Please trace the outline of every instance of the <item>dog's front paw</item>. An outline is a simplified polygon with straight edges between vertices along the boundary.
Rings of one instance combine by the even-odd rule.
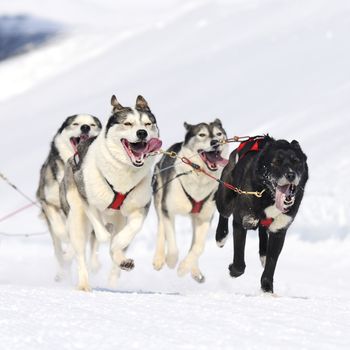
[[[81,286],[80,283],[77,287],[77,289],[78,291],[91,292],[92,290],[90,286],[86,284],[82,284]]]
[[[162,269],[165,263],[165,256],[163,255],[156,255],[153,260],[153,265],[154,269],[158,271]]]
[[[193,279],[197,282],[200,283],[200,284],[205,282],[205,276],[199,271],[195,273],[191,272],[193,273],[191,274]]]
[[[173,252],[175,253],[168,253],[166,259],[167,266],[172,269],[174,269],[176,267],[178,260],[178,252]]]
[[[180,263],[178,268],[177,271],[178,276],[181,277],[185,276],[186,274],[190,272],[191,268],[191,266],[189,262],[185,259]]]
[[[217,245],[219,248],[223,248],[227,240],[227,237],[229,236],[226,236],[220,240],[219,241],[217,237],[216,241]]]
[[[132,259],[126,259],[122,261],[119,266],[122,270],[129,271],[130,271],[135,268],[134,260]]]
[[[273,281],[270,279],[266,277],[262,277],[261,280],[261,288],[263,292],[268,293],[273,293]]]
[[[245,266],[239,266],[241,267],[235,266],[233,265],[235,264],[230,264],[229,266],[229,270],[230,276],[236,278],[244,274],[245,270]]]

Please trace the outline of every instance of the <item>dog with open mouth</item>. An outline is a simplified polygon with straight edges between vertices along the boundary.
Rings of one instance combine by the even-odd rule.
[[[199,283],[204,282],[205,278],[198,265],[198,260],[204,249],[207,235],[215,209],[214,197],[218,187],[218,183],[204,175],[191,172],[191,168],[187,165],[180,162],[175,164],[175,159],[164,155],[156,166],[153,179],[154,201],[158,219],[158,229],[156,249],[153,261],[153,265],[156,270],[160,270],[166,262],[169,268],[175,268],[178,260],[178,250],[175,237],[174,221],[176,215],[185,215],[190,217],[192,221],[193,233],[192,245],[190,251],[178,267],[177,271],[179,276],[183,276],[188,273]],[[171,146],[168,151],[175,152],[181,157],[186,157],[196,163],[215,176],[220,177],[221,171],[228,161],[224,158],[228,155],[228,147],[221,142],[226,139],[226,133],[219,119],[215,119],[212,123],[202,123],[195,125],[184,123],[186,133],[184,141]]]
[[[230,275],[237,278],[245,272],[245,264],[244,253],[247,230],[259,230],[259,253],[261,262],[264,269],[261,279],[261,287],[264,292],[273,292],[273,277],[279,255],[283,247],[286,233],[296,216],[304,194],[304,190],[308,179],[308,173],[307,158],[297,141],[276,140],[268,136],[249,139],[241,144],[238,148],[231,153],[228,164],[223,171],[221,178],[222,180],[243,190],[250,191],[263,191],[261,198],[251,195],[236,193],[220,184],[216,200],[216,204],[220,213],[220,217],[216,233],[216,240],[219,247],[223,247],[228,236],[228,218],[233,215],[233,227],[234,253],[233,262],[229,267]]]
[[[106,125],[98,136],[78,146],[78,159],[72,157],[66,165],[64,178],[61,188],[61,200],[67,219],[71,243],[74,249],[78,267],[78,290],[90,291],[88,272],[85,259],[86,241],[93,229],[98,242],[110,241],[110,253],[113,263],[111,281],[114,285],[121,269],[128,271],[134,268],[134,261],[125,256],[125,251],[138,231],[141,229],[149,208],[152,194],[151,183],[152,178],[151,169],[155,159],[151,155],[159,150],[162,144],[159,138],[159,132],[156,120],[147,102],[142,96],[138,96],[134,108],[122,106],[113,94],[111,101],[113,109]]]
[[[77,148],[79,144],[87,140],[91,137],[97,136],[102,127],[100,120],[96,117],[88,114],[79,114],[68,117],[60,127],[52,140],[49,155],[41,168],[39,186],[37,190],[37,199],[41,206],[43,215],[47,223],[53,243],[55,255],[58,263],[58,272],[56,276],[56,280],[61,279],[65,269],[67,267],[63,245],[69,241],[65,225],[65,218],[62,212],[59,193],[59,186],[64,174],[64,166],[70,157],[77,153]]]

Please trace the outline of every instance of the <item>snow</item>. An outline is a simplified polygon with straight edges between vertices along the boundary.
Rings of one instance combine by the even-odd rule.
[[[168,146],[184,137],[183,121],[193,123],[220,117],[230,136],[267,132],[278,138],[297,139],[307,154],[310,167],[310,178],[300,212],[289,232],[275,275],[275,296],[262,295],[258,288],[261,271],[256,233],[250,232],[247,243],[247,268],[244,276],[234,280],[229,277],[227,267],[232,259],[232,245],[229,240],[222,250],[214,243],[215,216],[204,254],[199,261],[207,279],[205,285],[198,285],[190,277],[178,278],[173,270],[154,271],[151,265],[155,240],[156,217],[152,208],[142,230],[133,243],[129,253],[136,261],[135,271],[122,274],[118,288],[112,291],[107,283],[110,260],[106,245],[101,248],[102,271],[92,278],[93,293],[75,292],[76,274],[74,265],[71,278],[59,284],[53,281],[55,266],[49,235],[35,236],[28,238],[0,236],[0,342],[3,349],[88,349],[139,348],[210,349],[214,348],[281,349],[348,349],[350,345],[350,281],[347,277],[350,266],[349,216],[350,202],[347,130],[350,126],[350,43],[348,39],[350,4],[347,0],[310,0],[299,2],[288,0],[207,0],[135,1],[90,0],[68,1],[7,0],[0,3],[0,15],[26,14],[61,26],[62,34],[46,46],[0,63],[1,172],[33,198],[38,181],[39,169],[47,153],[50,140],[66,116],[78,113],[92,113],[107,121],[110,97],[114,92],[122,104],[129,105],[141,93],[148,101],[157,118],[164,144]],[[38,219],[38,209],[34,207],[0,223],[0,233],[33,233],[46,231],[45,225]],[[0,185],[0,217],[26,204],[25,200],[2,181]],[[184,254],[190,244],[190,222],[179,217],[177,228],[180,251]]]

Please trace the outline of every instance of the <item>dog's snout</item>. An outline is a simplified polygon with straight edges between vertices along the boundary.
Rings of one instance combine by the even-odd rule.
[[[216,139],[212,139],[210,142],[210,146],[211,146],[215,148],[219,147],[219,141]]]
[[[81,126],[81,132],[86,134],[89,133],[90,129],[91,129],[89,125],[85,124]]]
[[[147,131],[143,129],[138,129],[140,130],[137,130],[136,134],[138,138],[142,140],[146,139],[148,135]]]
[[[295,180],[296,176],[296,173],[292,171],[288,171],[290,172],[287,172],[285,176],[287,180],[291,182]]]

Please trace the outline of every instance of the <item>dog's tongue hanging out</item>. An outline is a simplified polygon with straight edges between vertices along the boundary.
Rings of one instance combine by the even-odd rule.
[[[289,184],[282,186],[277,186],[276,189],[276,193],[275,202],[277,209],[284,213],[288,211],[289,207],[293,205],[294,203],[295,189],[295,185]]]

